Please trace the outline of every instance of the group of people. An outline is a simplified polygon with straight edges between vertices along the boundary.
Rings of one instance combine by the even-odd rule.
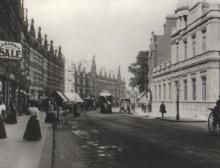
[[[112,102],[110,97],[102,97],[101,106],[101,113],[112,113]]]
[[[30,117],[27,123],[26,128],[24,133],[23,138],[28,141],[36,141],[41,139],[42,138],[41,133],[40,123],[39,120],[40,120],[39,111],[37,107],[37,102],[35,101],[30,101],[28,110],[30,114]],[[4,122],[8,124],[16,124],[17,122],[16,110],[16,106],[15,103],[11,103],[9,107],[10,107],[8,116],[7,114],[6,116],[6,105],[2,102],[4,101],[0,101],[0,139],[4,139],[8,137],[7,136],[6,130],[4,124]]]

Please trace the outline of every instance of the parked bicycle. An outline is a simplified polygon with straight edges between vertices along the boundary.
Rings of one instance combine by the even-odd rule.
[[[215,136],[219,134],[220,134],[220,113],[215,107],[214,109],[210,109],[211,111],[211,112],[208,119],[208,128],[211,135]]]
[[[68,119],[67,121],[66,115],[65,117],[62,113],[60,116],[59,114],[59,117],[54,118],[53,123],[53,127],[56,128],[59,126],[61,128],[68,128],[69,126]]]

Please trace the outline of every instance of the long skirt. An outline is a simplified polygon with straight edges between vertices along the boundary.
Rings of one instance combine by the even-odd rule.
[[[36,141],[41,139],[41,131],[40,127],[39,120],[37,120],[35,116],[31,116],[27,124],[26,129],[26,130],[23,137],[25,140],[32,141]]]
[[[7,124],[16,124],[17,122],[17,117],[15,112],[10,112],[7,117],[5,121],[6,121]]]
[[[0,139],[8,138],[7,137],[5,129],[4,124],[4,123],[0,115]]]

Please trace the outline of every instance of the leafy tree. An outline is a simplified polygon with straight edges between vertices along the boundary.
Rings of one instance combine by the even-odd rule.
[[[141,93],[147,91],[149,79],[148,78],[149,64],[148,66],[149,56],[149,52],[147,51],[140,51],[137,56],[136,58],[136,62],[131,64],[128,68],[130,73],[134,74],[133,75],[130,79],[129,85],[132,87],[137,87]]]

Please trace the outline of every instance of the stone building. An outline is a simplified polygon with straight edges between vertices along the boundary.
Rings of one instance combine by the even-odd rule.
[[[220,54],[220,21],[219,23],[220,15],[220,4],[214,4],[207,1],[197,1],[191,2],[181,1],[175,11],[174,17],[176,21],[176,25],[173,29],[170,37],[171,41],[170,45],[171,53],[170,55],[156,55],[160,57],[166,57],[167,59],[157,64],[153,64],[152,61],[155,57],[154,53],[155,45],[164,45],[162,44],[157,44],[153,41],[151,41],[151,57],[153,57],[150,64],[154,66],[152,74],[152,79],[150,84],[153,100],[152,104],[154,112],[158,112],[161,101],[165,102],[168,114],[175,116],[177,111],[177,106],[180,110],[180,116],[189,117],[207,117],[210,111],[207,109],[213,107],[220,93]],[[179,103],[178,107],[176,102],[178,99]]]
[[[120,67],[117,73],[117,74],[110,72],[104,71],[101,67],[98,75],[97,70],[97,68],[95,60],[95,57],[93,57],[92,61],[87,61],[81,62],[78,64],[73,64],[67,69],[66,70],[66,92],[74,92],[74,91],[79,94],[82,98],[89,98],[94,97],[98,98],[99,94],[104,91],[111,93],[111,94],[115,100],[125,96],[126,89],[124,80],[122,80],[120,69]]]

